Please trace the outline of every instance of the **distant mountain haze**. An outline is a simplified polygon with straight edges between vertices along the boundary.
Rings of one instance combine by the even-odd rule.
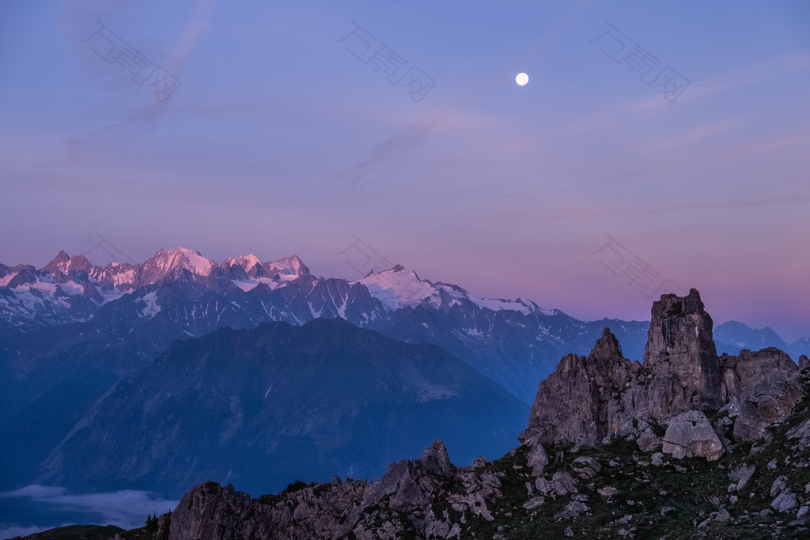
[[[717,353],[727,353],[733,355],[739,354],[740,350],[747,349],[753,351],[768,347],[775,347],[788,353],[795,362],[803,354],[807,354],[810,349],[810,338],[806,337],[791,343],[786,343],[769,327],[758,329],[753,329],[742,323],[735,321],[730,321],[716,327],[714,331],[714,340],[717,345]]]
[[[529,408],[500,387],[442,349],[432,345],[402,343],[352,325],[343,320],[318,319],[297,328],[283,322],[262,324],[251,330],[222,329],[201,338],[176,343],[151,366],[122,380],[77,423],[76,428],[56,447],[44,463],[38,483],[71,486],[75,489],[91,489],[100,484],[124,487],[133,481],[162,493],[181,494],[192,484],[213,478],[223,482],[237,482],[256,493],[280,489],[297,479],[327,481],[332,475],[370,477],[384,473],[388,463],[413,455],[436,439],[442,439],[460,462],[471,462],[476,455],[499,457],[513,446],[515,434],[526,422]]]

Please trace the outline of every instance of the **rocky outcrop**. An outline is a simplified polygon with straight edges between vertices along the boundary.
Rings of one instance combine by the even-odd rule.
[[[303,485],[298,489],[289,488],[286,493],[253,500],[248,494],[236,491],[230,484],[224,488],[212,481],[196,486],[185,495],[172,515],[169,533],[169,539],[186,539],[213,540],[223,538],[253,538],[257,540],[264,540],[299,537],[330,538],[334,535],[345,534],[346,522],[359,521],[359,517],[351,510],[361,504],[367,482],[353,481],[343,482],[338,479],[329,484],[313,485]],[[348,514],[347,518],[342,519],[344,514]]]
[[[643,452],[663,445],[663,451],[679,457],[693,456],[716,460],[732,443],[722,433],[726,426],[712,426],[703,412],[722,410],[734,424],[733,435],[736,441],[752,442],[761,438],[767,426],[785,419],[804,393],[793,378],[799,371],[789,356],[774,347],[755,352],[744,350],[737,356],[717,356],[712,334],[712,319],[705,310],[698,291],[693,288],[687,296],[663,295],[654,304],[643,365],[624,358],[619,343],[609,329],[605,329],[587,358],[570,354],[562,359],[554,373],[540,383],[527,430],[520,437],[521,442],[533,448],[556,443],[570,443],[576,446],[592,446],[615,436],[634,439]],[[543,451],[532,450],[533,461],[542,462]],[[661,428],[666,427],[666,436],[661,440]]]
[[[442,441],[435,441],[433,446],[427,449],[421,459],[416,461],[401,461],[390,465],[387,473],[377,482],[371,484],[364,497],[364,504],[376,503],[385,496],[391,496],[390,507],[399,510],[406,510],[424,506],[430,499],[430,494],[438,489],[440,481],[436,479],[453,477],[456,471],[456,467],[452,465]]]
[[[334,539],[349,537],[360,539],[393,539],[403,536],[425,538],[456,538],[460,531],[459,523],[450,523],[449,509],[490,521],[494,519],[487,505],[504,496],[498,474],[487,470],[487,466],[458,468],[453,465],[442,442],[437,440],[418,461],[405,460],[391,465],[385,476],[375,482],[333,479],[330,484],[292,484],[283,493],[253,499],[245,493],[235,491],[231,484],[224,488],[213,482],[198,485],[185,495],[171,516],[168,540],[191,540],[249,539],[253,540]],[[446,508],[441,512],[435,505],[440,499]]]
[[[767,426],[784,419],[803,396],[803,392],[793,377],[800,371],[787,354],[775,348],[767,348],[756,352],[742,350],[738,357],[723,355],[721,362],[724,372],[724,392],[730,408],[736,415],[734,434],[735,439],[748,442],[759,440],[763,435]]]
[[[743,349],[737,357],[724,354],[720,359],[723,371],[723,397],[725,401],[730,401],[735,398],[742,399],[751,399],[760,394],[767,393],[775,385],[786,382],[799,369],[787,354],[776,348],[770,347],[754,352]]]

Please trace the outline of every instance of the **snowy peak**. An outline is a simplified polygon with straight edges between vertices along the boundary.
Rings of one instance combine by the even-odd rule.
[[[53,259],[44,267],[40,270],[52,273],[59,271],[60,266],[65,264],[70,261],[70,257],[64,250],[60,250],[56,257]]]
[[[235,266],[241,267],[248,276],[255,277],[267,276],[271,278],[279,276],[294,276],[309,275],[310,271],[304,264],[299,257],[295,255],[271,262],[264,263],[256,256],[251,254],[249,255],[240,255],[239,257],[226,259],[222,264],[222,268],[229,269]]]
[[[221,267],[228,268],[235,265],[241,267],[245,272],[249,272],[257,265],[261,266],[262,264],[260,259],[253,254],[246,255],[241,255],[235,258],[229,258],[224,260]]]
[[[464,289],[458,286],[441,282],[432,283],[428,280],[423,280],[413,271],[407,271],[399,264],[390,269],[376,274],[371,272],[364,278],[356,282],[366,286],[372,296],[380,300],[388,311],[408,306],[413,307],[426,303],[432,307],[444,306],[450,308],[465,302],[471,302],[481,309],[518,311],[527,314],[534,313],[546,315],[554,315],[556,310],[543,310],[533,302],[525,302],[521,299],[511,300],[482,298],[471,295]]]
[[[213,261],[202,256],[199,251],[185,248],[179,248],[169,251],[161,250],[156,253],[156,255],[146,261],[143,266],[150,271],[149,273],[155,272],[161,277],[169,274],[178,269],[184,269],[194,274],[201,276],[207,276],[211,274],[216,265]]]
[[[58,255],[45,266],[42,271],[52,274],[62,273],[65,274],[82,271],[90,273],[94,267],[82,254],[71,258],[64,250],[61,250]]]
[[[254,253],[226,259],[220,265],[192,249],[178,248],[169,251],[161,250],[141,264],[111,263],[102,267],[94,266],[82,255],[71,257],[63,250],[42,270],[22,265],[13,268],[0,265],[0,320],[27,321],[44,321],[50,324],[91,319],[98,308],[125,295],[159,283],[177,283],[195,290],[223,293],[237,288],[246,293],[261,285],[270,291],[290,286],[302,277],[312,275],[299,256],[294,255],[271,262],[262,262]],[[459,309],[469,315],[484,311],[520,312],[524,314],[557,315],[556,310],[544,310],[532,302],[475,297],[462,287],[442,282],[431,282],[399,265],[377,273],[371,272],[361,280],[328,286],[362,285],[385,311],[394,311],[404,308],[424,307],[446,311]],[[330,289],[325,298],[309,306],[309,312],[316,317],[325,312],[322,303],[340,300],[334,311],[343,318],[348,301],[343,292]],[[161,305],[150,298],[143,300],[143,316],[153,316]],[[318,280],[308,280],[309,286]]]
[[[307,275],[311,274],[309,270],[297,255],[293,255],[273,262],[267,263],[263,266],[266,272],[271,275],[275,273],[291,276],[298,276]]]
[[[377,298],[382,302],[386,309],[394,310],[407,306],[414,306],[419,305],[426,301],[435,307],[441,304],[438,289],[428,281],[422,281],[414,271],[408,272],[402,266],[398,265],[393,268],[376,274],[372,273],[357,282],[365,286],[373,297]]]

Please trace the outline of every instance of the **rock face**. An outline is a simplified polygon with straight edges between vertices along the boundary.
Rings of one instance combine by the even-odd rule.
[[[674,374],[682,386],[684,403],[703,403],[714,405],[720,402],[721,390],[721,373],[712,334],[713,324],[711,317],[705,310],[698,291],[692,288],[688,296],[662,295],[660,300],[653,303],[652,316],[644,358],[644,365],[659,377],[669,373]]]
[[[769,392],[772,387],[785,382],[799,369],[787,354],[776,348],[770,347],[756,352],[742,350],[738,356],[722,355],[721,360],[723,368],[724,398],[727,402],[734,398],[751,399],[758,395]]]
[[[733,410],[738,413],[734,428],[734,437],[738,440],[752,442],[761,438],[767,426],[785,418],[804,393],[793,378],[799,369],[785,353],[775,348],[766,348],[754,353],[744,349],[737,357],[724,355],[720,358],[724,368],[724,387],[726,399]]]
[[[643,365],[624,358],[619,343],[609,329],[605,329],[587,358],[570,354],[562,359],[554,373],[540,383],[527,430],[518,438],[532,449],[532,455],[542,456],[539,446],[562,442],[582,446],[592,446],[612,436],[630,437],[644,452],[663,444],[663,452],[678,457],[704,457],[709,460],[717,460],[732,442],[719,434],[702,411],[722,411],[730,419],[735,418],[733,434],[736,441],[752,442],[761,438],[767,426],[785,418],[804,394],[794,378],[799,370],[788,355],[774,347],[755,352],[744,350],[737,356],[717,356],[712,334],[712,319],[705,310],[698,291],[693,288],[687,296],[664,295],[654,303]],[[663,442],[659,436],[663,426],[668,426]]]

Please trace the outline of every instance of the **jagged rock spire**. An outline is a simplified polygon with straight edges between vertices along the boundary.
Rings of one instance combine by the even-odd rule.
[[[648,339],[643,358],[644,366],[655,376],[663,375],[667,372],[672,372],[683,386],[685,403],[703,403],[715,406],[721,402],[721,387],[722,377],[713,337],[713,321],[705,310],[698,291],[692,288],[687,296],[682,297],[672,294],[664,295],[653,304]]]
[[[622,356],[620,343],[606,327],[588,357],[578,356],[572,353],[562,359],[554,372],[545,380],[541,382],[530,415],[529,429],[521,437],[526,440],[530,439],[540,444],[548,444],[558,441],[565,441],[580,445],[594,445],[608,434],[608,403],[613,387],[623,381],[632,369],[633,363]]]

